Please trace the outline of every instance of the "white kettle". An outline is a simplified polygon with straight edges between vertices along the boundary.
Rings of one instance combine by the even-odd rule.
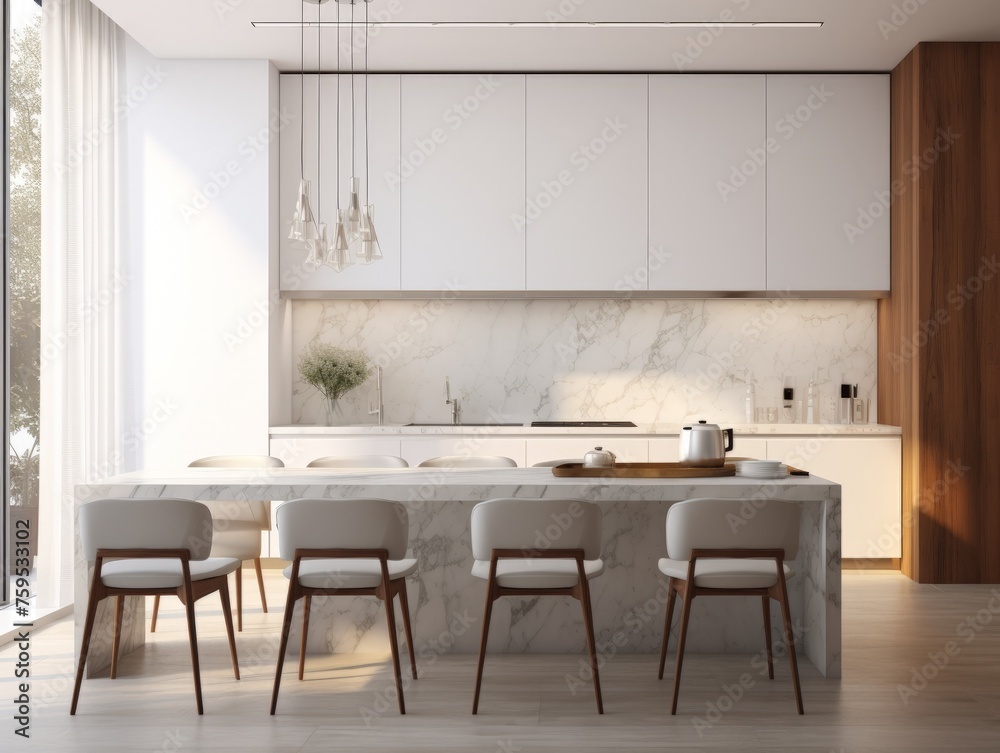
[[[734,446],[734,436],[732,428],[723,430],[718,425],[710,424],[703,420],[695,424],[683,426],[680,435],[679,458],[681,464],[694,467],[720,467],[724,465],[726,453],[732,451]]]

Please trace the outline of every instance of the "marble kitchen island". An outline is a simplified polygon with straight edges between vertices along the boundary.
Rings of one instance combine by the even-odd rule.
[[[789,585],[793,624],[799,649],[829,679],[841,676],[840,485],[817,477],[793,477],[775,482],[741,478],[667,479],[556,479],[548,468],[469,470],[417,469],[336,472],[328,469],[275,469],[246,471],[206,468],[164,472],[136,472],[76,487],[76,505],[104,497],[150,498],[179,496],[217,505],[243,500],[285,501],[302,497],[341,498],[376,497],[401,501],[410,511],[410,554],[418,560],[418,570],[407,580],[418,662],[441,652],[474,653],[477,649],[486,583],[471,576],[470,513],[476,502],[499,497],[568,497],[594,501],[603,511],[602,553],[607,570],[591,582],[595,628],[600,653],[658,653],[667,591],[656,561],[665,555],[664,524],[667,509],[674,502],[702,496],[746,499],[746,515],[753,515],[755,500],[782,499],[802,503],[801,544]],[[568,598],[503,598],[494,605],[490,634],[490,652],[584,653],[585,639],[579,605]],[[315,598],[310,618],[309,652],[378,652],[387,650],[385,623],[377,600],[357,597]],[[688,652],[761,654],[764,644],[759,598],[697,599],[687,645]],[[110,664],[112,603],[103,602],[91,646],[88,675],[100,672]],[[122,653],[140,646],[145,638],[144,601],[128,598]],[[89,583],[77,536],[75,599],[78,653]],[[290,645],[295,652],[301,620],[296,615]],[[782,645],[778,620],[772,620],[776,647]]]

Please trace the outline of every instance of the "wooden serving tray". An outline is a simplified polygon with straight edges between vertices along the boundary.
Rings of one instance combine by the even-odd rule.
[[[736,468],[733,464],[720,467],[693,467],[675,463],[617,463],[613,468],[586,468],[580,463],[570,463],[552,467],[552,474],[558,477],[603,478],[684,478],[707,477],[731,477],[736,475]]]

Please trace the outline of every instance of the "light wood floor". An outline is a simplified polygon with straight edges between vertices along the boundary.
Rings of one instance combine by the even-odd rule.
[[[606,715],[596,716],[591,688],[585,681],[573,694],[565,677],[578,675],[581,656],[488,656],[480,716],[469,714],[476,658],[450,655],[419,659],[420,679],[406,688],[407,716],[398,716],[394,699],[385,695],[393,686],[386,655],[309,656],[305,682],[296,681],[294,656],[288,661],[276,718],[267,715],[284,581],[278,572],[269,571],[268,589],[276,610],[262,616],[249,578],[244,630],[237,640],[244,679],[233,680],[218,605],[210,596],[198,607],[206,715],[200,719],[195,712],[184,624],[176,600],[166,600],[159,630],[146,647],[125,659],[118,679],[85,679],[77,717],[67,715],[73,674],[71,621],[64,620],[32,636],[32,739],[25,742],[12,737],[11,706],[15,652],[9,645],[0,652],[1,750],[62,751],[317,751],[452,751],[498,753],[542,751],[715,750],[840,752],[889,751],[959,751],[973,753],[1000,751],[1000,588],[919,586],[895,573],[848,572],[844,577],[844,679],[827,681],[805,660],[801,665],[806,716],[796,716],[786,661],[776,661],[776,680],[761,677],[752,656],[687,656],[678,717],[669,717],[670,675],[656,681],[656,656],[610,657],[602,671]],[[934,655],[946,656],[949,640],[959,649],[923,688],[904,704],[899,692]],[[725,687],[737,685],[745,674],[754,684],[730,705]],[[977,617],[981,632],[957,631],[966,619]],[[717,719],[709,703],[726,709]]]

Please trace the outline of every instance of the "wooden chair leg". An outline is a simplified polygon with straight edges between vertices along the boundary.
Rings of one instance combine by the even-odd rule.
[[[596,643],[593,625],[592,611],[588,581],[583,575],[579,584],[580,598],[588,644],[590,662],[593,679],[596,702],[599,715],[604,713],[596,649]]]
[[[297,598],[297,589],[294,581],[289,583],[288,592],[283,619],[281,635],[271,702],[270,715],[275,714],[285,653],[287,648],[295,602]]]
[[[488,585],[481,638],[472,710],[473,715],[477,714],[481,688],[487,644],[493,603],[495,599],[494,594],[495,584],[492,572]]]
[[[405,716],[405,706],[404,702],[397,636],[392,589],[390,583],[384,583],[383,592],[389,635],[391,653],[400,714]]]
[[[154,600],[152,613],[151,626],[150,632],[155,633],[157,623],[158,613],[160,605],[160,595],[155,595]]]
[[[410,619],[410,613],[405,579],[401,579],[399,587],[400,607],[401,608],[405,634],[413,679],[417,680],[417,669],[415,661],[415,654],[416,650],[412,635]]]
[[[666,610],[663,636],[661,648],[658,672],[658,679],[662,680],[664,671],[673,612],[676,599],[676,591],[673,578],[668,579],[668,598]]]
[[[779,577],[777,586],[780,597],[786,641],[792,676],[798,714],[802,716],[804,712],[793,632],[787,589],[784,574],[780,569],[782,565],[779,561]]]
[[[240,674],[234,632],[228,583],[228,575],[222,578],[219,591],[223,614],[231,652],[231,657],[234,671],[235,679],[240,680]]]
[[[257,578],[263,613],[268,613],[262,568],[260,556],[253,559]]]
[[[80,656],[78,662],[77,672],[71,704],[70,714],[75,716],[77,708],[83,678],[98,605],[102,597],[98,592],[96,582],[89,596],[83,632]]]
[[[675,667],[671,715],[676,715],[684,652],[694,590],[694,582],[685,582],[684,589],[682,612]]]
[[[237,628],[240,633],[243,629],[242,610],[242,561],[235,572],[236,580],[235,584],[236,596],[237,622]]]
[[[110,678],[117,679],[118,666],[123,618],[124,612],[124,596],[118,595],[116,599],[113,634],[113,641],[111,661]]]
[[[303,618],[298,671],[298,678],[301,682],[304,678],[304,668],[307,649],[309,623],[311,607],[311,596],[307,594],[304,598]]]
[[[182,586],[183,601],[185,602],[194,681],[196,700],[198,715],[203,715],[204,711],[203,706],[199,659],[195,618],[195,603],[192,592],[190,580]]]
[[[762,601],[767,661],[769,679],[774,680],[772,641],[770,613],[770,597],[765,595],[761,597]]]

